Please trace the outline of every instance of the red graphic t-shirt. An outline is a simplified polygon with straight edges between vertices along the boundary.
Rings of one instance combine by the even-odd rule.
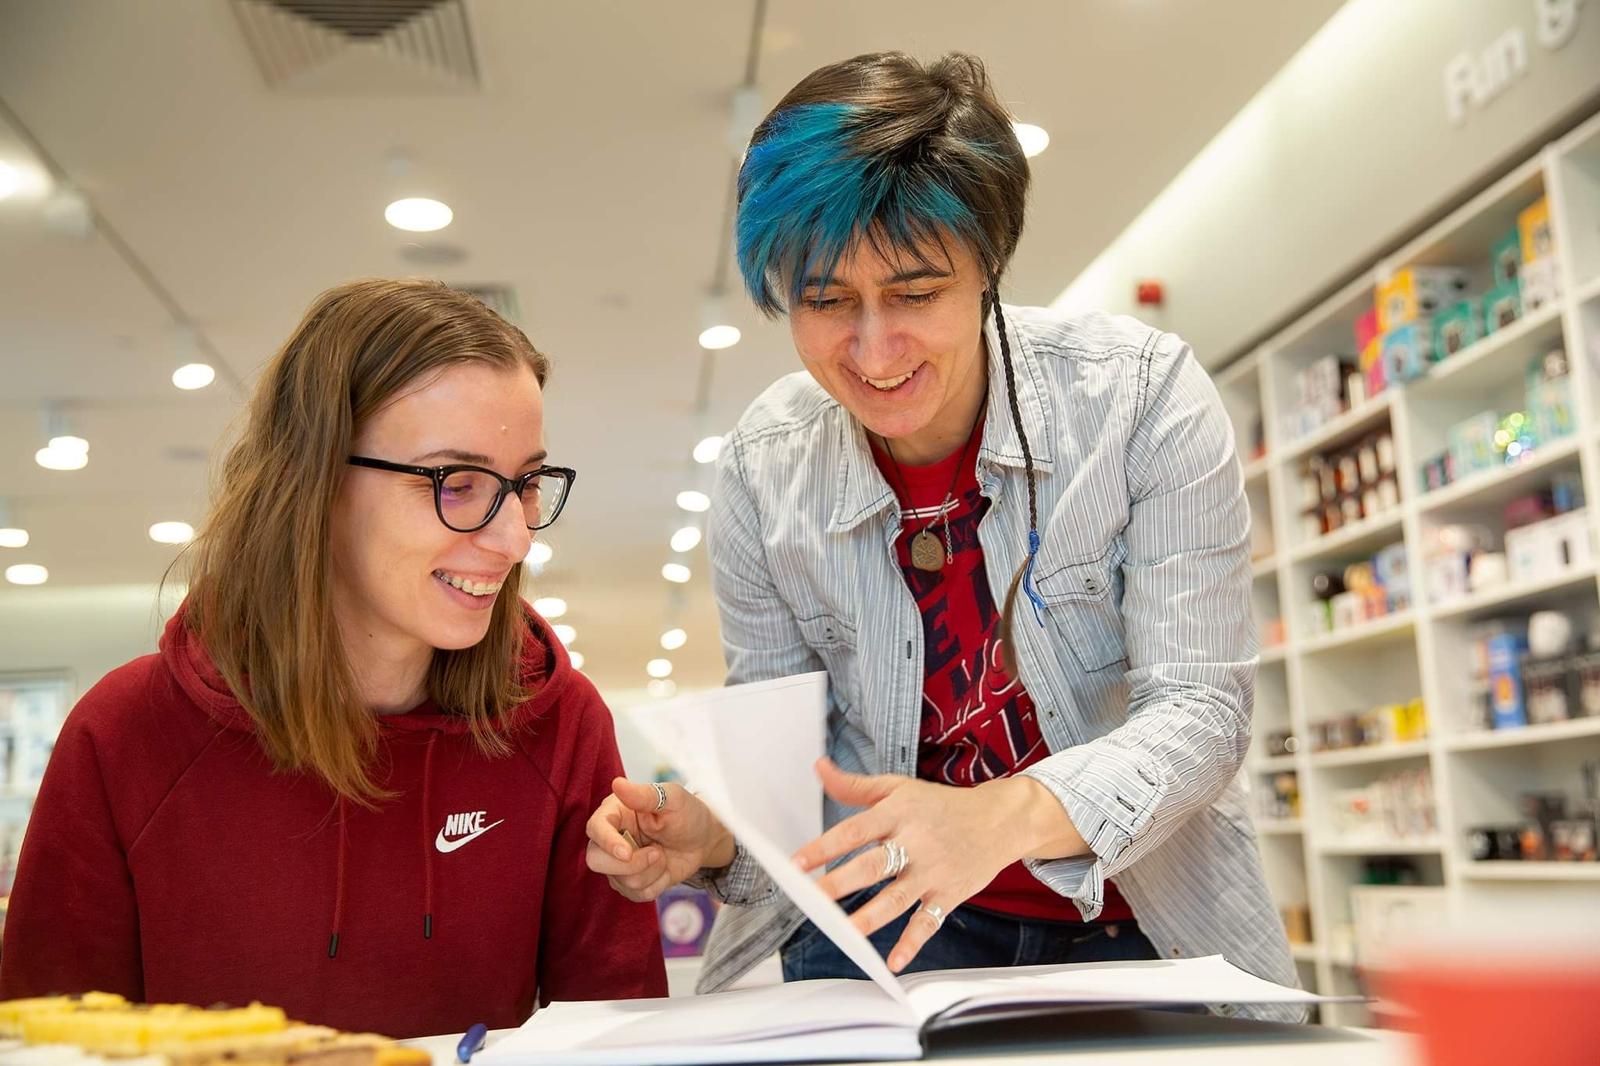
[[[980,420],[967,444],[940,462],[926,466],[897,465],[876,442],[872,450],[879,469],[895,491],[902,510],[903,530],[895,545],[901,569],[918,606],[924,630],[924,682],[917,776],[937,783],[965,787],[1012,775],[1049,754],[1038,723],[1034,704],[1019,681],[1005,673],[1000,652],[999,611],[992,594],[977,530],[990,502],[980,493],[975,472],[975,454],[984,423]],[[1081,922],[1077,907],[1038,880],[1019,862],[1004,869],[967,904],[1021,917]],[[925,527],[935,536],[946,563],[940,572],[923,571],[912,564],[911,540]],[[1128,921],[1134,917],[1127,903],[1108,880],[1100,921]],[[1023,611],[1017,618],[1031,620],[1031,612]]]

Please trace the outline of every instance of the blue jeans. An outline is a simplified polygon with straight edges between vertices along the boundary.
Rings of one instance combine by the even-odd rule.
[[[962,905],[950,912],[942,928],[931,938],[904,971],[1156,959],[1158,954],[1135,922],[1093,923],[1020,918]],[[780,948],[785,981],[821,978],[865,978],[865,974],[808,920]],[[913,913],[909,911],[868,937],[881,956],[887,958]],[[846,911],[853,912],[879,890],[876,885],[839,901]]]

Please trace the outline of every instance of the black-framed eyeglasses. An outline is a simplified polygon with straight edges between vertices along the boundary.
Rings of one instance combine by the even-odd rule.
[[[422,477],[431,480],[437,516],[446,527],[456,532],[471,533],[483,528],[494,519],[508,495],[519,495],[529,530],[545,529],[555,521],[565,504],[576,476],[575,469],[545,465],[513,479],[505,478],[497,472],[480,466],[460,464],[428,467],[404,464],[361,456],[349,456],[349,465]]]

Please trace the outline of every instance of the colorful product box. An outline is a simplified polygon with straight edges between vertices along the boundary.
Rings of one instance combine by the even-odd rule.
[[[1468,276],[1466,271],[1448,267],[1413,267],[1398,271],[1376,287],[1376,301],[1380,331],[1387,333],[1401,326],[1429,318],[1442,307],[1457,302],[1467,292]]]
[[[1378,315],[1376,306],[1371,306],[1357,320],[1354,327],[1354,335],[1357,351],[1364,351],[1371,342],[1379,337]]]
[[[1547,197],[1541,197],[1538,201],[1520,213],[1517,222],[1520,239],[1522,263],[1526,265],[1553,255],[1554,245]]]
[[[1366,395],[1370,398],[1379,395],[1387,388],[1388,382],[1385,366],[1382,357],[1383,346],[1381,338],[1374,336],[1361,351],[1359,358],[1359,369],[1363,376]]]
[[[1531,313],[1559,301],[1561,294],[1558,266],[1555,257],[1546,257],[1524,266],[1519,283],[1520,296],[1523,313]]]
[[[1578,510],[1507,531],[1504,537],[1509,579],[1513,581],[1537,581],[1556,577],[1573,568],[1587,566],[1593,560],[1593,548],[1585,511]]]
[[[1451,480],[1459,480],[1478,472],[1495,468],[1498,464],[1496,453],[1495,435],[1499,427],[1499,417],[1494,411],[1484,411],[1465,419],[1450,428],[1448,435]]]
[[[1486,336],[1511,325],[1522,316],[1522,308],[1519,283],[1497,285],[1483,296],[1484,332]]]
[[[1470,298],[1440,310],[1433,320],[1433,338],[1432,361],[1440,362],[1469,346],[1482,337],[1480,309],[1476,301]]]
[[[1568,435],[1575,430],[1570,369],[1564,349],[1557,347],[1529,361],[1525,377],[1528,415],[1536,442],[1548,442]]]
[[[1420,377],[1427,371],[1433,346],[1432,334],[1426,322],[1413,322],[1394,329],[1384,335],[1381,360],[1388,383],[1392,384],[1410,381]]]
[[[1528,651],[1526,636],[1515,633],[1501,633],[1487,638],[1489,700],[1492,725],[1495,729],[1516,728],[1527,724],[1525,695],[1520,668],[1521,657]]]
[[[1520,228],[1513,228],[1492,246],[1491,250],[1492,284],[1497,285],[1519,281],[1523,259]]]

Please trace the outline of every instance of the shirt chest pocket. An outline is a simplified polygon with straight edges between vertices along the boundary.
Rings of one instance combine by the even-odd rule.
[[[1042,551],[1036,566],[1035,585],[1046,605],[1047,625],[1058,639],[1065,641],[1082,670],[1091,674],[1126,662],[1127,654],[1121,607],[1122,583],[1120,568],[1123,551],[1119,542],[1112,541],[1098,558],[1054,562]]]
[[[854,626],[833,614],[824,613],[797,619],[802,636],[809,647],[817,654],[829,676],[830,693],[839,710],[852,719],[858,717],[859,697],[859,676],[857,658],[857,634]]]

